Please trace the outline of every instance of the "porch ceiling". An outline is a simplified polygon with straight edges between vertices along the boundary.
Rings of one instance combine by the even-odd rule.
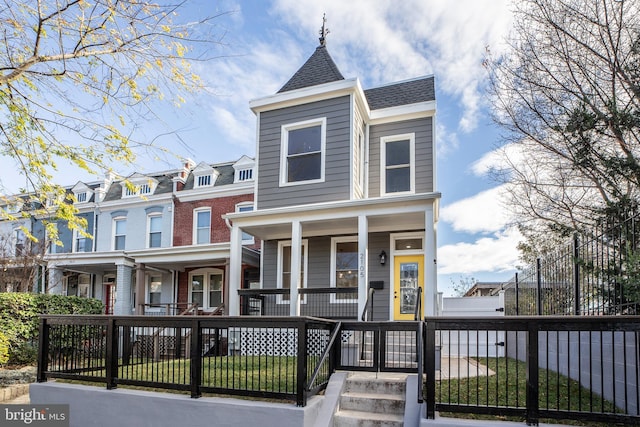
[[[368,226],[369,232],[398,232],[410,230],[425,230],[425,215],[424,211],[400,213],[390,213],[368,216]],[[300,217],[303,237],[309,237],[327,235],[358,234],[358,218],[356,217],[317,219],[306,221]],[[292,228],[291,223],[293,218],[286,218],[280,223],[275,224],[242,226],[242,230],[262,240],[287,239],[291,237]]]

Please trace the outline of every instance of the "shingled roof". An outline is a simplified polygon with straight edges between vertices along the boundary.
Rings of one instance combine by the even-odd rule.
[[[336,81],[345,80],[324,45],[319,45],[312,55],[293,76],[277,93],[280,93],[313,86]]]
[[[401,82],[365,90],[365,96],[371,110],[374,110],[435,100],[434,77],[431,76],[423,78]]]

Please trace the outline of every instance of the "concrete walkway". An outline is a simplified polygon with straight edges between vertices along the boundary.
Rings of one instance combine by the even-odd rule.
[[[446,380],[460,378],[468,378],[482,376],[491,376],[496,374],[486,366],[472,359],[468,359],[463,357],[456,357],[442,356],[440,362],[441,369],[436,372],[436,379],[441,380]]]

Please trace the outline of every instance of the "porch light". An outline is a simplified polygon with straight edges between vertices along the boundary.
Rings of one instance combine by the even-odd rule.
[[[379,255],[380,263],[381,265],[385,265],[386,263],[387,255],[385,251],[383,250],[382,250]]]

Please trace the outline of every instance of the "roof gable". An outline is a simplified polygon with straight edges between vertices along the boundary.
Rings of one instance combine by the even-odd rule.
[[[278,92],[280,93],[327,83],[345,79],[342,75],[324,45],[317,47],[315,51],[302,66]]]

